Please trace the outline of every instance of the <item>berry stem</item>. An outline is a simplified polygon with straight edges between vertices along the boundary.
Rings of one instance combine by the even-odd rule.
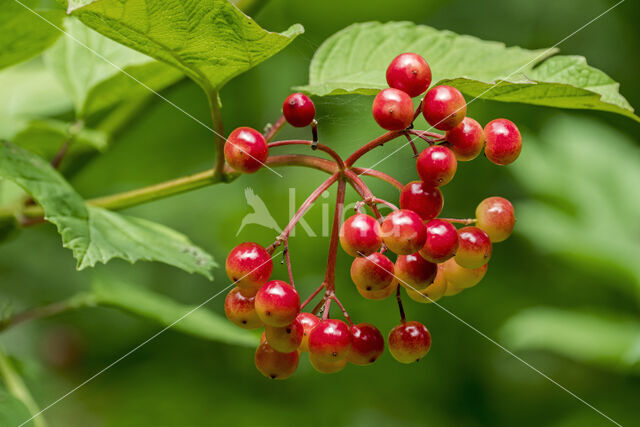
[[[422,111],[422,105],[424,100],[424,96],[420,101],[414,113],[413,121],[415,121],[418,117]]]
[[[403,130],[399,131],[390,131],[374,139],[361,147],[348,157],[345,161],[346,166],[350,167],[362,156],[378,146],[383,144],[396,138],[402,135],[404,131]]]
[[[438,218],[451,223],[456,223],[461,224],[468,225],[472,224],[476,222],[476,220],[475,218],[471,219],[472,218],[466,219],[446,218]]]
[[[335,289],[335,269],[337,254],[337,249],[339,237],[339,230],[341,223],[343,213],[346,185],[344,178],[341,178],[338,182],[338,187],[336,200],[336,205],[334,213],[330,243],[326,271],[325,280],[327,292],[330,293]]]
[[[332,298],[326,298],[324,305],[322,318],[323,320],[327,320],[329,318],[330,312],[330,308],[332,300]]]
[[[445,136],[441,134],[420,130],[409,129],[406,132],[412,135],[414,135],[424,140],[432,145],[438,142],[445,140]]]
[[[349,168],[359,176],[363,175],[375,177],[380,179],[390,184],[395,187],[400,191],[403,189],[404,185],[400,182],[394,178],[382,172],[373,169],[369,169],[352,167],[353,168]]]
[[[304,309],[305,306],[309,303],[324,289],[325,285],[324,281],[300,306],[300,310]]]
[[[224,148],[225,142],[223,122],[221,114],[221,107],[219,97],[217,91],[208,91],[207,95],[212,119],[214,135],[214,140],[216,148],[215,162],[214,164],[212,180],[217,181],[224,180],[224,171],[225,167]]]
[[[402,324],[403,323],[407,322],[406,321],[405,311],[404,310],[401,297],[401,292],[400,290],[401,286],[398,286],[396,292],[396,297],[398,305],[400,315]]]
[[[351,319],[345,308],[335,294],[332,294],[330,298],[333,299],[343,312],[343,315],[345,319],[350,326],[354,326]]]
[[[283,254],[284,260],[285,261],[287,265],[287,269],[290,283],[293,288],[295,288],[295,285],[293,277],[292,269],[292,265],[290,259],[290,253],[288,245],[288,242],[285,242]]]
[[[375,203],[371,203],[375,198],[375,197],[367,185],[354,173],[350,170],[346,170],[345,174],[354,188],[361,196],[370,208],[374,214],[379,220],[383,218],[382,214],[379,211]]]
[[[272,139],[279,130],[283,127],[286,122],[284,115],[281,115],[276,122],[272,125],[270,125],[266,132],[264,134],[265,141],[268,142]]]
[[[314,308],[311,312],[313,315],[317,314],[319,310],[323,307],[327,297],[326,293],[321,300],[319,302]],[[325,285],[323,282],[322,286],[324,287]]]
[[[413,151],[414,155],[414,157],[417,157],[419,154],[417,149],[415,145],[413,140],[410,135],[406,133],[404,134],[408,141]]]
[[[311,123],[312,137],[312,138],[313,143],[311,147],[314,151],[317,148],[318,144],[318,123],[316,119],[313,119]]]
[[[321,144],[316,144],[315,149],[325,152],[331,156],[334,160],[338,166],[340,170],[345,170],[345,165],[341,157],[333,150],[325,145]],[[269,148],[273,148],[281,146],[292,145],[305,145],[313,147],[315,143],[313,141],[299,140],[285,140],[283,141],[279,141],[273,142],[268,144]]]

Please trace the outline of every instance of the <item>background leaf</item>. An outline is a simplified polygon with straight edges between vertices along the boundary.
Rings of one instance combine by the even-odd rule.
[[[16,134],[13,138],[13,142],[30,150],[44,157],[49,157],[56,153],[63,142],[69,138],[70,127],[73,125],[63,121],[52,119],[36,119],[28,122],[27,126]],[[88,146],[95,150],[103,151],[107,148],[108,142],[108,135],[100,131],[83,127],[73,136],[72,147],[75,148],[79,146],[86,151]]]
[[[32,416],[25,404],[2,388],[0,386],[0,425],[5,426],[19,426]],[[33,427],[33,421],[30,421],[24,425],[28,427]]]

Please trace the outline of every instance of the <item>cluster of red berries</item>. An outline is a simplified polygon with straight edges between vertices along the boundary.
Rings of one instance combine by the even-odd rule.
[[[334,275],[337,243],[353,258],[350,273],[358,292],[367,299],[380,300],[396,294],[402,322],[391,330],[387,340],[391,355],[403,364],[420,360],[431,348],[431,336],[424,324],[406,320],[399,290],[403,287],[411,299],[421,303],[430,303],[476,285],[485,276],[493,244],[509,237],[515,224],[514,208],[509,201],[500,197],[487,197],[477,206],[474,219],[439,218],[444,202],[440,188],[454,178],[458,161],[468,161],[477,157],[483,149],[487,158],[498,165],[510,164],[519,156],[522,140],[517,128],[510,120],[498,119],[489,122],[483,129],[477,121],[466,116],[466,102],[458,89],[442,85],[431,88],[431,70],[423,57],[413,53],[404,53],[395,58],[388,67],[386,75],[390,88],[382,90],[375,98],[372,110],[375,121],[389,132],[365,145],[344,161],[330,148],[318,143],[313,102],[304,94],[294,93],[283,103],[283,116],[264,135],[253,129],[244,127],[234,130],[228,138],[224,151],[227,163],[237,171],[252,173],[276,158],[268,157],[269,147],[303,144],[330,154],[335,164],[332,168],[314,163],[312,156],[289,155],[283,164],[299,164],[327,170],[333,176],[311,194],[276,241],[266,249],[256,243],[242,243],[231,251],[226,261],[226,272],[236,286],[226,297],[225,314],[234,324],[247,329],[266,328],[254,358],[257,367],[266,377],[285,379],[297,370],[300,352],[308,352],[310,362],[316,370],[327,373],[340,371],[348,362],[366,366],[379,358],[385,347],[383,336],[375,326],[367,323],[354,324],[336,295]],[[302,304],[293,282],[287,244],[290,231],[319,195],[337,181],[339,188],[326,277],[316,291]],[[369,170],[357,173],[352,163],[371,149],[400,136],[406,136],[414,150],[419,179],[404,186],[382,172]],[[399,207],[374,196],[360,177],[367,172],[400,188]],[[312,126],[313,141],[269,141],[285,122],[297,127]],[[270,280],[273,269],[272,252],[283,242],[290,281]],[[345,182],[350,183],[363,199],[356,204],[356,213],[341,224]],[[432,127],[444,131],[444,135],[413,129],[413,122],[420,112]],[[347,322],[328,318],[332,300],[339,306]],[[300,311],[320,293],[323,300],[310,312]],[[414,138],[429,144],[418,156]],[[382,203],[393,211],[384,217],[377,208]],[[427,92],[415,110],[411,99]],[[388,251],[397,255],[395,263],[384,253]],[[367,205],[374,216],[361,212]],[[454,224],[465,225],[458,230]]]

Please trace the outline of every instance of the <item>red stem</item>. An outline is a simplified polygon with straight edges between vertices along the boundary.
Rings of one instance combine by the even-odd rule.
[[[322,319],[325,320],[329,318],[330,312],[330,308],[332,300],[332,298],[327,298],[324,303],[324,306]]]
[[[376,198],[371,191],[365,183],[354,173],[350,170],[346,170],[345,175],[349,180],[351,184],[354,188],[361,196],[370,208],[376,217],[376,218],[381,219],[383,218],[376,205],[368,203]]]
[[[300,308],[301,311],[307,305],[323,290],[325,286],[324,281],[301,305]]]
[[[264,137],[266,141],[268,143],[283,126],[286,122],[284,115],[281,115],[275,123],[265,132]]]
[[[352,320],[351,319],[342,303],[340,301],[334,293],[331,297],[331,299],[333,299],[340,308],[342,310],[344,318],[346,319],[350,326],[353,326]]]
[[[409,136],[410,135],[406,133],[404,134],[408,141],[413,151],[414,155],[414,157],[417,157],[419,153],[415,145],[413,139]]]
[[[326,283],[326,288],[328,292],[332,292],[335,288],[335,268],[337,253],[337,249],[339,237],[339,229],[341,225],[342,215],[343,213],[346,185],[345,181],[342,177],[338,182],[337,198],[333,221],[327,264],[326,273],[324,282]]]
[[[363,175],[375,177],[387,182],[395,187],[399,190],[403,190],[404,186],[403,184],[394,178],[382,172],[375,170],[362,168],[352,167],[351,169],[359,176]]]
[[[409,129],[411,130],[407,130],[407,133],[414,135],[424,140],[432,145],[437,142],[445,140],[446,136],[441,134],[420,130]]]
[[[293,288],[295,288],[295,285],[293,277],[291,261],[290,260],[290,252],[288,247],[288,243],[285,243],[284,252],[285,261],[287,265],[287,267],[290,283]]]
[[[466,219],[446,218],[438,218],[446,221],[447,221],[451,223],[457,223],[467,225],[472,224],[476,222],[476,219],[470,219],[472,218]]]
[[[328,147],[322,144],[316,144],[315,149],[325,152],[331,156],[337,164],[339,169],[342,170],[346,167],[342,159],[335,151]],[[315,142],[304,140],[286,140],[280,141],[272,142],[268,144],[269,148],[273,148],[281,146],[292,145],[300,145],[313,146]]]
[[[361,147],[357,150],[350,156],[346,159],[345,163],[347,167],[351,167],[358,159],[376,147],[396,138],[402,135],[404,131],[390,131],[378,137]]]

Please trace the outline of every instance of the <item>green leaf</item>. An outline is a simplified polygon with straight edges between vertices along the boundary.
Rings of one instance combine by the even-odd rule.
[[[385,72],[390,61],[401,52],[415,52],[425,57],[429,63],[433,74],[433,82],[449,84],[456,87],[468,96],[506,102],[517,102],[562,108],[602,110],[621,114],[640,121],[627,101],[618,91],[619,85],[603,72],[587,65],[584,57],[572,56],[560,56],[547,59],[556,49],[528,50],[457,34],[407,22],[395,22],[387,23],[369,22],[351,25],[327,39],[316,52],[310,66],[309,84],[299,89],[315,95],[364,94],[374,94],[386,87]]]
[[[44,157],[48,158],[55,154],[63,143],[70,138],[70,128],[74,125],[63,121],[52,119],[37,119],[29,121],[26,127],[18,132],[13,138],[13,142],[34,152]],[[83,127],[73,135],[71,144],[74,149],[77,147],[85,150],[89,147],[96,150],[103,151],[108,147],[108,135],[103,132],[96,130]]]
[[[98,207],[86,205],[81,197],[57,171],[41,158],[13,144],[4,141],[0,146],[0,176],[16,183],[31,195],[44,209],[46,219],[57,226],[63,242],[63,246],[71,249],[78,262],[77,268],[81,270],[93,266],[99,262],[105,263],[115,257],[124,259],[132,263],[139,260],[158,261],[177,267],[188,272],[196,272],[212,278],[210,270],[216,265],[211,256],[200,248],[191,243],[186,236],[159,224],[146,220],[118,214]]]
[[[0,388],[0,425],[5,426],[19,426],[32,416],[25,404],[2,388]],[[33,421],[29,421],[25,426],[29,427],[33,427]]]
[[[280,34],[266,31],[226,0],[98,0],[85,6],[77,8],[71,12],[88,26],[116,41],[163,62],[173,65],[190,77],[209,93],[215,92],[229,80],[274,55],[288,45],[304,29],[297,24]]]

